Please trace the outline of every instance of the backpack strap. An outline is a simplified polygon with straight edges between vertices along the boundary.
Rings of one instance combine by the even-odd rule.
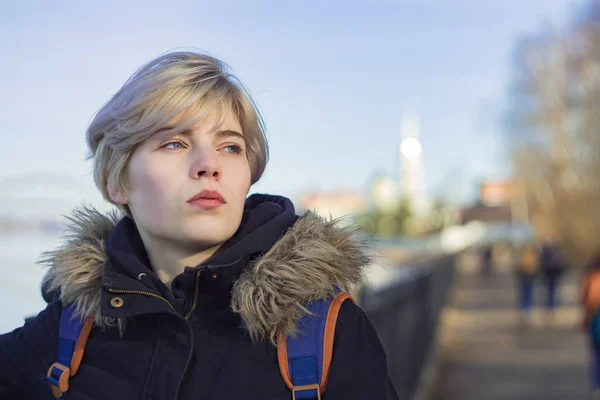
[[[309,312],[298,322],[299,333],[298,337],[287,337],[282,334],[279,335],[277,352],[280,371],[285,384],[292,392],[292,399],[320,399],[326,388],[333,351],[335,329],[340,308],[344,301],[349,300],[354,301],[350,295],[344,292],[338,292],[334,298],[327,298],[311,302],[305,306]]]
[[[75,304],[62,309],[59,332],[58,359],[49,369],[47,375],[47,380],[51,387],[53,394],[56,399],[62,399],[64,394],[69,388],[68,382],[70,377],[75,375],[79,368],[85,349],[86,343],[94,323],[94,317],[89,317],[85,320],[75,317]]]

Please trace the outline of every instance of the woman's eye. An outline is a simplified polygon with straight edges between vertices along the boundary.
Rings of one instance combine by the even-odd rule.
[[[184,147],[183,143],[182,143],[178,141],[173,141],[175,142],[169,142],[162,146],[162,148],[173,149],[183,149]]]
[[[225,151],[229,153],[231,153],[238,154],[242,152],[242,147],[236,144],[232,144],[234,145],[229,145],[225,147],[224,148]]]

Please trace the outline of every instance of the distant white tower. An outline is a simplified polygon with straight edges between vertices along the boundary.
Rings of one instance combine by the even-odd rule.
[[[402,124],[402,139],[399,150],[400,154],[400,180],[399,184],[402,190],[402,193],[405,198],[409,199],[416,214],[422,214],[426,212],[428,207],[422,169],[422,148],[420,140],[420,128],[418,116],[415,114],[407,114],[403,117]]]

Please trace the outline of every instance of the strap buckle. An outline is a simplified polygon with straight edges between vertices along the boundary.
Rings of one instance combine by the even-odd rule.
[[[319,384],[310,384],[312,385],[294,386],[292,389],[292,400],[296,400],[296,392],[306,391],[311,390],[316,390],[317,392],[317,400],[321,400],[321,397],[320,388]]]
[[[70,375],[70,368],[63,365],[57,362],[55,362],[49,369],[47,375],[48,381],[51,387],[54,396],[58,399],[62,397],[64,393],[68,390],[68,382]]]

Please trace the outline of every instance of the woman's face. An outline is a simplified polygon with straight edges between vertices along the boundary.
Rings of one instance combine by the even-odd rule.
[[[126,171],[127,193],[109,193],[115,202],[128,205],[142,237],[154,241],[172,243],[180,247],[201,250],[220,245],[233,236],[240,224],[244,204],[251,182],[251,173],[246,154],[246,145],[239,122],[229,108],[223,108],[223,114],[213,112],[187,132],[167,139],[151,138],[142,143],[134,150]],[[168,127],[175,126],[182,116],[178,116],[169,122]]]

